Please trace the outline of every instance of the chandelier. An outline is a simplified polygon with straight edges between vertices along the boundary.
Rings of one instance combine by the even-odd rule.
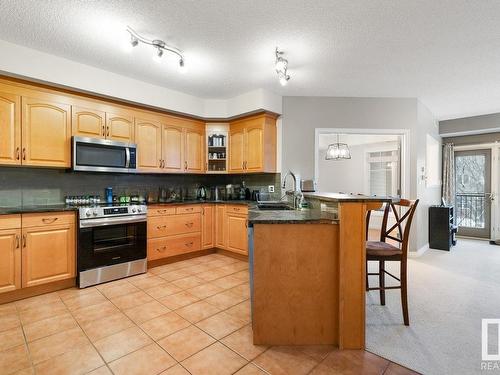
[[[328,160],[338,160],[351,159],[351,156],[349,148],[347,144],[345,143],[340,143],[339,138],[339,134],[336,134],[337,138],[337,142],[335,143],[329,144],[328,149],[327,148],[325,159]]]

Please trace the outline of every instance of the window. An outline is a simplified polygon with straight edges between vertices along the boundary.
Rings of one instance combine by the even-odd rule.
[[[372,151],[366,153],[367,157],[366,162],[367,167],[368,189],[370,195],[385,196],[399,196],[399,173],[400,169],[399,164],[399,149],[394,150]]]

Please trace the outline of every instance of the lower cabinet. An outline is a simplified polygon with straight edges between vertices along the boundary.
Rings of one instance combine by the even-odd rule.
[[[148,208],[148,238],[147,255],[148,261],[157,260],[173,256],[201,250],[202,234],[202,215],[201,208],[196,205],[184,205],[182,206],[165,208],[161,206],[153,206]]]
[[[9,292],[17,289],[35,286],[75,277],[76,271],[76,251],[75,214],[71,212],[62,212],[58,213],[11,215],[0,216],[0,293]]]
[[[215,204],[203,204],[202,207],[202,249],[210,249],[215,247]]]
[[[248,255],[247,223],[247,216],[245,215],[228,213],[226,223],[227,221],[227,250],[241,254]]]
[[[29,287],[70,278],[75,277],[75,226],[70,224],[39,227],[28,228],[23,230],[22,265],[22,287]]]
[[[226,249],[226,230],[227,232],[226,223],[226,206],[223,204],[216,204],[216,214],[215,212],[216,219],[216,224],[215,222],[216,230],[216,236],[215,234],[216,246],[217,248]]]
[[[9,215],[9,217],[0,218],[0,293],[9,292],[21,288],[21,231],[20,227],[21,223],[20,215]]]

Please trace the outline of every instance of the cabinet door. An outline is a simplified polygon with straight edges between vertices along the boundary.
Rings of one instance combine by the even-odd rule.
[[[226,232],[227,228],[226,217],[226,212],[225,205],[221,205],[217,204],[216,207],[216,239],[215,237],[216,243],[216,247],[223,249],[227,248],[226,247]]]
[[[246,127],[245,132],[245,170],[248,172],[260,172],[264,170],[263,157],[264,152],[263,137],[264,134],[263,127],[259,125],[254,126],[250,126]]]
[[[26,165],[56,167],[70,167],[71,163],[70,151],[71,125],[70,106],[42,98],[32,98],[22,97],[22,164]]]
[[[21,134],[20,113],[21,101],[20,96],[6,93],[0,93],[0,164],[13,165],[17,165],[21,164]]]
[[[240,173],[244,172],[244,165],[245,157],[244,159],[245,139],[244,128],[238,127],[230,130],[229,141],[229,172],[236,173]]]
[[[180,173],[184,172],[184,162],[183,158],[184,146],[184,138],[183,129],[179,127],[167,125],[163,125],[163,132],[162,136],[163,140],[163,147],[162,151],[163,159],[163,167],[166,172]]]
[[[227,250],[229,250],[240,254],[247,255],[248,253],[247,225],[247,217],[244,215],[235,215],[228,213],[227,216]]]
[[[137,145],[137,168],[143,171],[161,171],[162,147],[162,142],[161,138],[162,128],[159,122],[148,120],[136,119],[135,128],[135,141]]]
[[[75,136],[79,136],[97,138],[105,138],[105,112],[79,107],[73,106],[72,109],[72,134]]]
[[[11,229],[7,230],[0,230],[0,293],[8,292],[17,289],[21,288],[21,251],[20,247],[21,231],[20,229]]]
[[[75,276],[75,228],[73,224],[65,225],[27,228],[23,230],[22,267],[22,287],[29,287],[71,278]]]
[[[215,207],[212,203],[208,205],[202,205],[202,247],[204,249],[209,249],[215,247]]]
[[[132,116],[124,114],[120,114],[106,113],[106,137],[107,139],[119,141],[127,143],[133,142],[134,138],[134,120]]]
[[[186,129],[185,134],[185,164],[186,172],[195,173],[199,173],[204,171],[204,131],[196,129]]]

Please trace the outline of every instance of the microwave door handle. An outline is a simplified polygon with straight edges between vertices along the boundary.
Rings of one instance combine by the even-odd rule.
[[[130,148],[128,147],[125,148],[126,154],[126,161],[125,168],[129,168],[130,164]]]

